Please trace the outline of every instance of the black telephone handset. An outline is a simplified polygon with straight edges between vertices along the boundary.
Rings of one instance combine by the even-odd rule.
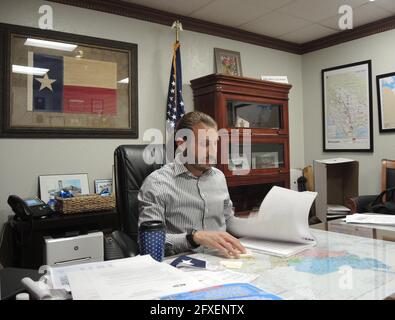
[[[38,198],[31,198],[23,199],[18,196],[14,195],[10,195],[7,202],[15,213],[17,219],[23,220],[27,220],[33,218],[42,217],[48,215],[53,212],[51,208],[41,200]]]

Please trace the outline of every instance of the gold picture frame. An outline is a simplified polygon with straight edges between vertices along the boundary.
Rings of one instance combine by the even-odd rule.
[[[242,76],[242,72],[241,59],[240,52],[217,48],[214,48],[215,63],[216,73],[219,73],[234,76]]]
[[[0,78],[2,96],[0,104],[1,117],[0,137],[43,138],[138,138],[137,71],[137,44],[95,38],[59,32],[5,24],[0,24],[0,46],[1,50],[0,69],[4,71]]]

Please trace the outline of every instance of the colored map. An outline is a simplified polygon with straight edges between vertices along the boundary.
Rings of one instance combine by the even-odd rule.
[[[360,66],[357,66],[345,71],[341,69],[327,72],[325,76],[325,90],[326,124],[326,140],[327,146],[336,149],[336,145],[340,145],[348,144],[347,148],[360,148],[369,143],[369,136],[370,132],[369,123],[369,104],[368,75],[368,71]]]
[[[383,129],[391,129],[395,128],[395,76],[392,76],[380,79],[381,95],[381,114]]]
[[[295,257],[288,260],[288,265],[294,267],[296,271],[303,272],[308,272],[317,275],[323,275],[334,272],[338,272],[344,266],[348,266],[355,269],[366,270],[385,271],[389,271],[390,267],[376,259],[368,258],[362,258],[354,254],[351,254],[345,251],[336,251],[316,250],[312,249],[304,252]]]
[[[339,299],[343,300],[360,299],[383,299],[395,293],[395,242],[384,241],[344,234],[311,229],[312,235],[316,238],[317,246],[302,252],[292,257],[284,258],[254,252],[253,259],[243,259],[242,268],[234,271],[261,275],[251,284],[284,299]],[[209,265],[215,265],[224,258],[216,256],[198,253],[195,257],[208,261]]]

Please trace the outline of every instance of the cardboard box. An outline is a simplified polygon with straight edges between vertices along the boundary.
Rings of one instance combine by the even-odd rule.
[[[346,206],[346,198],[358,196],[359,163],[355,160],[342,158],[333,158],[335,159],[319,160],[313,160],[314,170],[314,178],[315,190],[318,194],[315,202],[316,214],[319,219],[323,222],[327,222],[327,204],[333,204]]]

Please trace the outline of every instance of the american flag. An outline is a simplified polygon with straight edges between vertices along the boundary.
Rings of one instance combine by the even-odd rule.
[[[178,120],[185,114],[184,108],[184,104],[182,96],[182,76],[181,65],[180,44],[178,40],[174,45],[172,63],[169,84],[168,91],[167,106],[166,121],[166,125],[167,131],[173,131],[176,125]]]

